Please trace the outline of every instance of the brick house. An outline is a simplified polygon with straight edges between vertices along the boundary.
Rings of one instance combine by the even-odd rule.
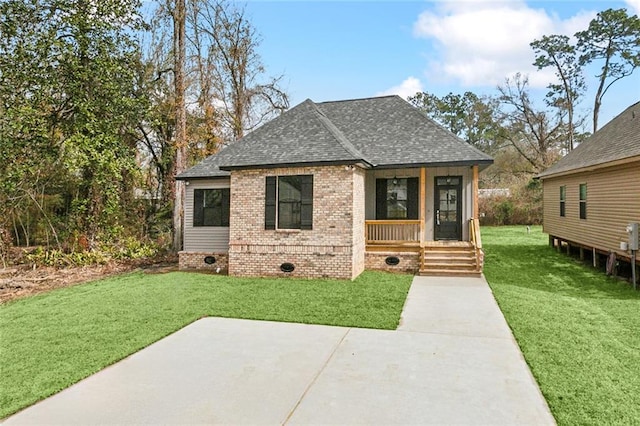
[[[184,236],[184,248],[179,254],[181,268],[221,268],[236,276],[283,276],[355,278],[365,269],[401,270],[429,274],[479,274],[483,264],[477,217],[478,172],[493,162],[492,158],[453,135],[398,96],[316,103],[307,100],[179,175],[186,184]]]

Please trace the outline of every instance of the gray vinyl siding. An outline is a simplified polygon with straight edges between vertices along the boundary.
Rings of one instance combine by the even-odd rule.
[[[462,213],[462,239],[468,242],[469,236],[468,222],[473,214],[473,176],[471,167],[442,167],[438,168],[426,168],[426,186],[425,241],[432,241],[434,238],[434,180],[436,176],[462,176],[462,194],[463,198]],[[365,190],[366,194],[365,203],[365,208],[366,220],[371,220],[375,219],[376,193],[376,179],[381,178],[393,178],[420,177],[420,168],[408,168],[406,169],[389,169],[369,171],[366,172],[366,183]]]
[[[229,246],[229,227],[213,227],[207,226],[197,227],[193,227],[194,189],[213,189],[230,188],[230,178],[219,178],[208,180],[195,180],[187,181],[185,201],[185,208],[184,239],[183,250],[191,252],[200,252],[223,253],[228,252]]]
[[[626,227],[629,222],[640,222],[640,160],[627,164],[586,172],[575,173],[564,176],[543,178],[544,204],[544,221],[543,230],[550,235],[588,247],[604,251],[615,251],[623,255],[629,255],[619,250],[620,242],[627,241]],[[579,184],[587,184],[586,219],[579,219]],[[566,188],[565,217],[560,217],[560,188],[563,184]]]

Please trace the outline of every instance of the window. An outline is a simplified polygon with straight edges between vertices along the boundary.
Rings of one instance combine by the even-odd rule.
[[[562,185],[564,186],[560,186],[560,215],[561,217],[565,217],[565,210],[566,190],[566,186]]]
[[[376,219],[380,220],[389,219],[418,219],[418,197],[418,178],[394,178],[390,179],[376,179]]]
[[[586,219],[587,217],[587,184],[580,184],[579,189],[579,211],[580,219]]]
[[[293,175],[291,176],[272,176],[266,177],[265,204],[265,229],[299,229],[308,230],[312,229],[313,211],[313,175]]]
[[[224,189],[194,189],[193,227],[207,226],[229,227],[230,191],[229,187]]]

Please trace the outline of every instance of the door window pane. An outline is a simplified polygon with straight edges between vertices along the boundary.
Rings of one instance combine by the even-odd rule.
[[[439,200],[440,210],[440,216],[441,220],[452,221],[457,221],[457,204],[458,198],[456,189],[447,189],[445,190],[440,190],[440,196]]]
[[[460,183],[460,177],[456,177],[447,176],[443,177],[437,177],[437,183],[435,183],[439,186],[445,186],[449,185],[454,186],[458,186]]]

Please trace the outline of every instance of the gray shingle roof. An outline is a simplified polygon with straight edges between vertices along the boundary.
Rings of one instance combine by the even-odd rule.
[[[255,130],[236,142],[179,175],[179,179],[225,176],[234,168],[270,167],[308,164],[345,164],[358,162],[373,167],[400,167],[430,165],[452,165],[491,164],[493,159],[452,134],[398,96],[387,96],[374,98],[315,103],[308,99],[275,119]]]
[[[398,96],[383,97],[318,103],[318,107],[325,112],[326,116],[339,128],[358,150],[368,157],[378,167],[390,167],[404,165],[440,165],[492,163],[492,158],[462,140],[429,118],[420,111]]]
[[[640,102],[637,102],[626,109],[551,167],[537,176],[543,178],[558,174],[611,162],[640,155]]]

